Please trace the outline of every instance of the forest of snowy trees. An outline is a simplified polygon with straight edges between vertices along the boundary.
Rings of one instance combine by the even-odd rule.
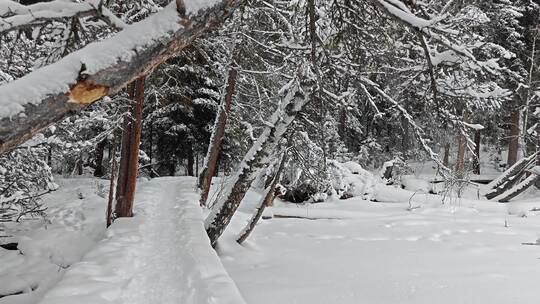
[[[39,222],[51,222],[54,217],[48,198],[69,188],[70,180],[80,180],[93,187],[106,211],[102,214],[103,226],[114,227],[117,219],[146,213],[137,211],[140,182],[172,183],[166,176],[192,176],[177,198],[192,195],[204,216],[202,221],[212,247],[219,249],[219,239],[230,226],[238,243],[244,243],[262,218],[279,217],[268,210],[275,203],[298,206],[323,204],[354,199],[384,203],[381,187],[412,192],[404,199],[410,212],[416,210],[414,199],[418,192],[439,197],[444,206],[446,197],[473,199],[495,205],[520,198],[540,201],[540,0],[263,0],[0,0],[0,227],[0,246],[22,250],[16,234]],[[11,295],[29,293],[28,289],[0,288],[0,303]],[[240,225],[232,219],[244,203],[253,207]],[[278,215],[285,220],[307,217],[293,213]],[[79,200],[89,196],[77,188]]]

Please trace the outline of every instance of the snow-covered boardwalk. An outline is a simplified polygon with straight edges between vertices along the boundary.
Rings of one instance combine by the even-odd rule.
[[[146,182],[140,183],[135,210],[136,214],[134,218],[116,220],[107,233],[107,237],[85,256],[82,261],[71,266],[61,281],[46,294],[42,302],[47,304],[74,303],[82,304],[117,303],[161,303],[223,303],[240,304],[244,302],[235,285],[226,272],[214,250],[210,246],[203,226],[201,209],[197,206],[197,198],[192,189],[195,180],[186,178],[159,178]]]

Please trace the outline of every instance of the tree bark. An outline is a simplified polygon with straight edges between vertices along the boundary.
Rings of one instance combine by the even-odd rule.
[[[240,244],[246,240],[254,229],[257,223],[263,215],[264,211],[267,206],[272,206],[275,195],[275,189],[280,179],[281,173],[285,164],[286,160],[286,151],[282,157],[278,168],[275,173],[271,183],[266,189],[266,194],[261,200],[258,205],[255,213],[241,233],[237,240]]]
[[[267,165],[269,161],[268,157],[273,152],[289,126],[306,103],[310,100],[310,95],[315,82],[308,78],[301,82],[296,77],[286,88],[285,92],[286,94],[279,107],[269,120],[269,124],[245,156],[241,165],[233,180],[229,189],[225,190],[223,197],[213,204],[214,207],[205,222],[205,227],[212,246],[215,247],[218,239],[226,228],[256,176],[259,169]]]
[[[465,165],[464,167],[465,161],[465,151],[466,139],[464,134],[460,134],[458,140],[458,151],[456,163],[456,172],[461,175],[464,173]],[[468,113],[465,109],[463,112],[463,122],[467,124],[468,118]]]
[[[518,157],[519,141],[519,110],[515,109],[511,114],[510,121],[510,132],[508,149],[508,153],[507,166],[509,167],[516,163]]]
[[[475,140],[475,152],[473,166],[473,173],[479,175],[480,173],[480,154],[481,134],[481,130],[476,130],[475,133],[474,142]]]
[[[540,176],[537,175],[533,173],[528,176],[528,177],[508,191],[502,194],[495,199],[500,202],[508,202],[508,201],[522,193],[527,189],[536,183],[540,178]]]
[[[132,117],[126,117],[127,123],[125,124],[124,137],[122,143],[122,147],[121,164],[119,177],[116,196],[116,205],[115,209],[116,217],[131,217],[133,214],[133,205],[138,168],[139,149],[142,125],[142,115],[144,96],[145,77],[143,76],[136,80],[130,89],[130,96],[135,102],[131,109]]]
[[[109,191],[107,210],[106,217],[106,227],[108,228],[112,223],[112,211],[113,207],[114,195],[115,180],[117,171],[116,148],[116,135],[112,143],[112,147],[109,153],[109,156],[111,163],[110,186]]]
[[[218,112],[206,158],[205,159],[199,180],[199,186],[201,190],[200,200],[199,201],[201,206],[207,205],[206,203],[211,185],[212,179],[216,171],[218,159],[220,153],[222,140],[225,132],[226,123],[236,89],[237,77],[238,73],[236,69],[232,68],[229,71],[228,76],[226,92],[223,102]]]
[[[448,167],[449,163],[450,145],[451,144],[447,142],[446,144],[445,142],[444,148],[443,165],[446,167]]]
[[[94,68],[91,64],[100,60],[100,56],[109,50],[100,48],[109,47],[107,43],[91,44],[78,51],[71,53],[70,58],[39,69],[21,78],[7,84],[0,86],[0,95],[3,99],[0,106],[12,106],[11,97],[21,96],[18,88],[29,88],[35,85],[35,79],[46,79],[53,76],[50,70],[72,68],[73,62],[77,61],[81,62],[79,75],[75,74],[64,86],[71,88],[66,92],[58,92],[57,88],[51,87],[49,92],[40,92],[40,99],[30,94],[26,99],[17,98],[18,102],[22,106],[20,114],[0,118],[0,154],[9,151],[18,145],[31,138],[42,129],[69,116],[76,114],[87,106],[99,100],[104,96],[116,94],[126,86],[140,76],[148,74],[159,65],[193,42],[193,40],[205,33],[218,28],[232,13],[238,7],[248,2],[244,0],[223,0],[212,7],[190,16],[181,16],[181,22],[183,26],[173,33],[165,32],[151,43],[139,48],[135,52],[131,49],[126,59],[119,58],[117,62],[106,67],[93,70],[86,70],[87,66]],[[168,9],[164,9],[153,16],[148,17],[155,21],[169,14]],[[129,26],[129,30],[147,27],[149,22],[140,22]],[[121,32],[103,41],[114,41]],[[88,49],[92,50],[95,58],[88,54]],[[88,56],[93,57],[87,62]]]
[[[187,155],[187,175],[190,176],[194,176],[194,162],[193,147],[191,144],[188,148]]]
[[[104,155],[104,151],[107,144],[107,140],[105,139],[97,143],[95,150],[95,163],[94,176],[97,177],[102,177],[104,174],[103,161]]]

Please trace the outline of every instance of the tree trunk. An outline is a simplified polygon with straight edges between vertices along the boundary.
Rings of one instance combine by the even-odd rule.
[[[456,171],[459,175],[463,175],[465,167],[465,151],[466,141],[465,134],[461,133],[458,139],[458,151],[456,163]],[[463,122],[467,124],[468,118],[468,113],[465,109],[463,112]]]
[[[199,180],[199,187],[201,190],[200,200],[199,201],[201,206],[207,205],[206,203],[211,185],[212,179],[217,170],[218,157],[220,153],[222,140],[225,132],[227,117],[229,113],[234,95],[236,90],[237,77],[238,73],[236,69],[230,68],[228,75],[226,93],[222,105],[221,105],[216,118],[210,144],[208,150],[201,172]]]
[[[450,145],[451,144],[447,142],[444,146],[444,152],[443,161],[443,165],[446,167],[448,167],[449,163]]]
[[[194,176],[194,162],[193,147],[194,146],[190,145],[187,152],[187,175],[190,176]]]
[[[519,143],[519,110],[515,109],[511,114],[510,121],[510,132],[508,149],[508,153],[507,166],[509,167],[516,163],[518,157]]]
[[[474,142],[475,140],[475,152],[473,166],[473,173],[479,175],[480,173],[480,154],[481,134],[481,130],[476,130],[475,133]]]
[[[286,151],[282,157],[278,168],[275,173],[271,183],[266,189],[266,195],[262,198],[257,207],[256,211],[246,226],[242,231],[236,242],[241,243],[247,239],[264,213],[265,207],[273,205],[273,201],[275,197],[275,189],[280,179],[281,173],[283,169],[284,165],[286,161]]]
[[[217,201],[213,205],[214,207],[205,222],[205,227],[212,246],[215,247],[218,239],[226,228],[239,205],[257,174],[258,170],[267,165],[269,161],[268,156],[272,154],[279,142],[298,113],[309,100],[314,83],[310,78],[307,82],[300,82],[296,77],[285,89],[285,96],[277,109],[269,120],[269,126],[265,127],[262,133],[257,140],[244,157],[243,161],[231,184],[231,187],[224,191],[224,195]],[[305,71],[304,67],[301,71]]]
[[[111,163],[110,185],[106,217],[106,227],[109,227],[112,223],[113,218],[112,217],[112,212],[114,197],[114,191],[116,174],[117,170],[116,149],[116,136],[115,136],[112,143],[112,146],[109,152],[109,156]]]
[[[407,154],[410,148],[409,145],[411,141],[410,139],[409,132],[409,124],[405,116],[404,115],[400,115],[402,134],[402,150],[403,156],[406,160],[407,158]]]
[[[97,177],[102,177],[104,174],[103,161],[104,155],[104,151],[107,144],[107,141],[108,140],[104,139],[97,144],[95,150],[95,165],[94,176]]]
[[[116,207],[115,209],[116,217],[131,217],[133,214],[133,204],[138,168],[139,148],[141,135],[142,121],[142,115],[144,96],[145,77],[139,77],[132,85],[130,89],[130,97],[135,103],[131,109],[132,117],[126,117],[125,126],[122,143],[122,152],[120,164],[120,171],[116,196]]]
[[[511,189],[502,194],[496,198],[497,201],[502,202],[507,202],[513,198],[524,192],[527,189],[536,183],[540,178],[539,176],[533,173],[528,176],[528,177],[518,184]]]

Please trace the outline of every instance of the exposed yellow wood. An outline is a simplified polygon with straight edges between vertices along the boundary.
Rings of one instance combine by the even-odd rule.
[[[90,104],[100,99],[108,94],[108,87],[94,84],[88,81],[83,80],[78,82],[71,88],[68,94],[69,102],[81,104]]]

